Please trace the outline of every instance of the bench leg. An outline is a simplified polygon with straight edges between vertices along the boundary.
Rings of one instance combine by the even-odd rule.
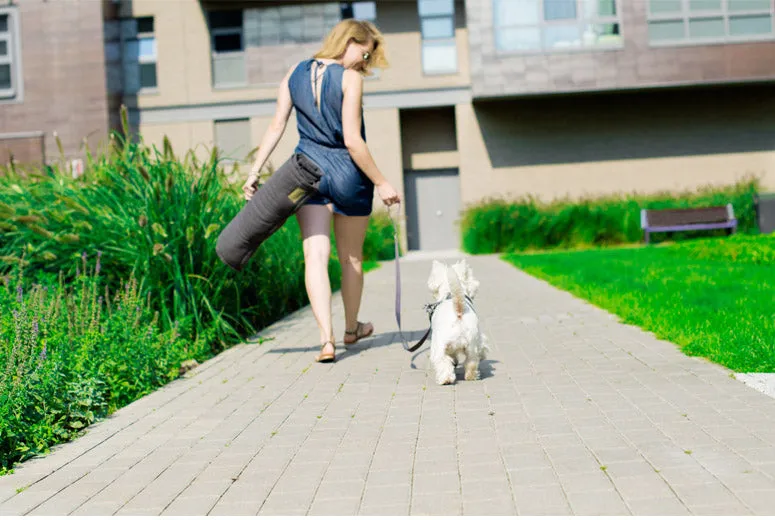
[[[650,232],[648,231],[644,231],[644,240],[646,244],[649,244],[650,242]]]

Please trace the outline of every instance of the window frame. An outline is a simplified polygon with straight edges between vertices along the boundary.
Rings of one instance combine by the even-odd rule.
[[[6,56],[0,58],[0,64],[5,65],[9,65],[10,70],[11,88],[0,90],[0,104],[20,103],[24,101],[24,88],[20,30],[19,9],[14,5],[7,5],[5,6],[0,6],[0,16],[6,16],[8,30],[0,38],[6,42],[8,52]]]
[[[141,82],[138,94],[151,93],[158,92],[158,43],[155,36],[156,22],[155,17],[151,16],[144,16],[135,18],[136,28],[135,38],[138,45],[138,78],[142,78],[141,69],[143,65],[153,64],[155,69],[156,84],[151,87],[144,87]],[[142,57],[139,51],[141,40],[152,40],[154,51],[152,58]],[[139,18],[151,18],[153,25],[153,31],[149,31],[139,32]]]
[[[421,47],[420,52],[421,66],[423,75],[432,77],[458,74],[460,70],[456,28],[456,20],[457,12],[455,4],[455,0],[450,0],[452,10],[450,14],[441,14],[423,15],[420,9],[422,0],[417,0],[417,10],[420,26]],[[440,45],[448,45],[454,49],[455,53],[455,65],[454,69],[446,69],[438,71],[430,71],[426,69],[425,56],[425,52],[426,42],[429,46]],[[442,20],[445,19],[451,19],[452,25],[452,37],[426,38],[422,31],[423,21],[428,20]]]
[[[240,8],[241,16],[241,26],[223,27],[212,28],[210,14],[219,10],[207,11],[207,20],[210,42],[212,87],[217,90],[225,90],[237,88],[244,88],[249,84],[246,58],[245,19],[245,10]],[[215,75],[215,62],[220,58],[238,58],[242,57],[245,78],[244,81],[236,82],[228,82],[218,83]],[[215,36],[231,35],[239,34],[241,42],[241,49],[237,51],[216,51]]]
[[[647,34],[649,46],[654,48],[695,46],[729,44],[764,42],[775,40],[775,0],[770,0],[769,9],[729,11],[729,0],[721,0],[721,9],[692,12],[690,8],[690,0],[678,0],[681,4],[681,12],[652,14],[651,7],[651,1],[647,0]],[[769,14],[771,23],[771,33],[760,35],[748,35],[736,36],[730,35],[730,18],[757,16]],[[705,20],[722,18],[724,25],[724,37],[692,38],[689,32],[690,20]],[[673,21],[682,23],[684,35],[682,39],[674,39],[653,41],[648,33],[652,22],[666,22]]]
[[[621,0],[613,0],[616,14],[612,16],[597,16],[590,18],[584,18],[584,4],[586,0],[576,0],[576,13],[575,24],[583,37],[584,28],[589,25],[602,25],[613,24],[618,25],[618,33],[619,39],[618,43],[583,45],[572,47],[546,47],[545,42],[545,31],[547,27],[570,27],[574,25],[570,19],[550,20],[545,19],[545,0],[535,0],[538,13],[538,23],[508,24],[500,24],[493,20],[493,45],[497,55],[529,55],[544,54],[600,52],[621,50],[624,46],[625,37],[621,16]],[[497,42],[498,32],[505,29],[537,29],[539,33],[539,47],[532,49],[509,49],[503,50],[498,48]],[[491,6],[493,14],[497,12],[499,2],[510,0],[491,0]]]
[[[151,15],[149,16],[136,16],[119,19],[120,27],[121,62],[122,70],[122,89],[124,94],[141,95],[157,94],[159,91],[158,68],[158,44],[155,36],[155,17]],[[153,63],[155,70],[156,82],[155,86],[143,86],[141,82],[141,73],[142,65],[148,65]],[[153,58],[142,57],[140,53],[140,41],[149,39],[153,40],[154,54]],[[137,65],[137,90],[130,90],[128,87],[127,74],[127,67],[131,65]],[[139,24],[139,20],[145,18],[151,18],[154,30],[141,32],[138,30]],[[129,61],[129,54],[128,50],[131,44],[137,45],[137,62]],[[124,24],[131,22],[131,31],[124,28]]]

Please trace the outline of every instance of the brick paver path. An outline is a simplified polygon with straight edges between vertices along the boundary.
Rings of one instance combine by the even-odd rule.
[[[775,401],[731,378],[729,370],[681,354],[675,346],[615,320],[612,316],[524,274],[491,256],[470,259],[482,286],[476,304],[491,337],[494,349],[479,381],[438,388],[428,372],[427,347],[412,355],[403,351],[394,338],[392,263],[367,276],[363,317],[374,321],[379,334],[356,350],[340,351],[336,365],[312,363],[319,344],[310,309],[302,310],[264,332],[275,339],[260,345],[237,346],[204,364],[192,374],[131,405],[94,427],[83,437],[19,468],[14,475],[0,478],[0,514],[339,514],[641,514],[775,514]],[[406,328],[417,338],[426,324],[421,305],[429,298],[424,284],[431,264],[425,260],[403,263]],[[337,298],[335,312],[341,339],[341,304]]]

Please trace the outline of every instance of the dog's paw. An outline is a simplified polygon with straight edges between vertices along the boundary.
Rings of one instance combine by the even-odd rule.
[[[454,373],[450,374],[446,374],[437,376],[436,381],[438,385],[443,385],[452,384],[455,382],[456,378]]]
[[[474,381],[479,379],[480,375],[479,371],[477,366],[467,366],[465,372],[465,381]]]

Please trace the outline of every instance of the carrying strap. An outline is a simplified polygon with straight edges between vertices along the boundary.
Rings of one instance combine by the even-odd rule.
[[[395,281],[396,285],[395,300],[395,312],[396,322],[398,326],[399,334],[404,349],[410,352],[414,352],[422,346],[429,336],[431,331],[430,326],[422,338],[414,345],[410,347],[403,333],[401,322],[401,291],[400,258],[398,231],[398,226],[388,206],[388,215],[390,216],[394,230],[395,269]],[[432,309],[428,312],[430,321],[432,314]],[[396,204],[399,209],[400,216],[400,203]],[[435,306],[432,308],[435,310]]]

